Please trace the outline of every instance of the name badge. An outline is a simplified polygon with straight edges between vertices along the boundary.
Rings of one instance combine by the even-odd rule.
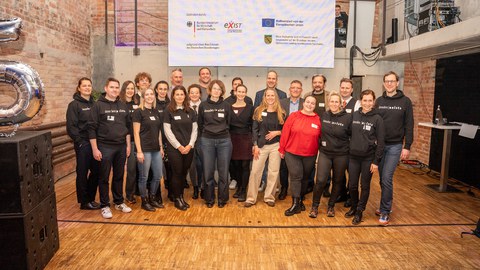
[[[318,126],[316,124],[312,123],[311,126],[312,128],[317,129],[318,129]]]
[[[321,144],[322,142],[322,146],[326,147],[326,141],[322,141]]]
[[[319,103],[318,106],[321,107],[325,107],[325,103]]]
[[[139,108],[139,106],[137,105],[133,105],[132,108],[135,109]]]
[[[351,113],[352,111],[352,109],[346,109],[347,114],[348,113]]]
[[[371,126],[367,125],[365,125],[365,130],[370,131],[371,130]]]
[[[262,112],[261,115],[263,116],[267,116],[268,115],[267,112]]]
[[[238,114],[239,111],[237,110],[233,110],[235,114]]]
[[[181,116],[174,116],[174,120],[181,120]]]
[[[150,120],[155,121],[157,119],[153,116],[150,116]]]
[[[224,113],[218,113],[218,117],[223,118],[224,118]]]
[[[115,116],[107,116],[107,120],[110,121],[115,121]]]

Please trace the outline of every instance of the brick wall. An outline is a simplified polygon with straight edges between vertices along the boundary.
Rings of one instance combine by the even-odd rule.
[[[83,2],[80,6],[78,1],[70,0],[57,1],[41,0],[3,0],[0,9],[0,18],[20,17],[23,21],[23,27],[20,40],[13,42],[0,44],[0,59],[19,61],[29,64],[38,72],[45,86],[45,103],[41,111],[33,120],[23,124],[23,126],[43,124],[65,120],[66,104],[71,101],[79,77],[91,75],[90,36],[91,27],[90,2]]]
[[[138,45],[158,45],[167,46],[168,38],[168,0],[144,0],[142,1],[138,1],[137,7],[138,25]],[[134,44],[134,1],[128,0],[116,0],[115,8],[117,12],[116,16],[117,30],[117,39],[116,41],[118,45],[130,45]]]
[[[436,60],[428,60],[430,61],[407,63],[405,64],[404,77],[404,89],[405,93],[412,101],[414,108],[415,129],[414,132],[414,143],[412,147],[411,155],[410,159],[417,159],[428,165],[429,157],[431,132],[431,128],[418,127],[418,122],[428,122],[432,121],[434,108],[435,80],[435,76]]]

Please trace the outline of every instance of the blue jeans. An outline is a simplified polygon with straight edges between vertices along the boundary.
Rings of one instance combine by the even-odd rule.
[[[200,139],[200,144],[203,164],[204,178],[206,183],[205,196],[204,198],[207,203],[214,203],[215,199],[214,188],[215,190],[215,182],[214,178],[215,166],[216,165],[218,172],[218,203],[225,203],[229,200],[228,177],[229,164],[231,157],[232,149],[232,145],[230,137],[221,139],[214,139],[202,137]]]
[[[380,212],[383,214],[389,214],[391,210],[392,206],[393,198],[393,176],[396,168],[399,161],[402,148],[402,144],[396,144],[394,145],[386,145],[384,150],[383,157],[379,165],[379,173],[380,177],[381,193]]]
[[[148,175],[151,167],[153,173],[153,177],[151,181],[149,190],[151,194],[156,194],[157,188],[158,190],[160,180],[162,176],[162,170],[163,164],[162,157],[160,151],[153,152],[143,152],[144,156],[144,163],[137,162],[139,173],[139,181],[138,186],[141,197],[147,197],[147,190],[146,190]]]

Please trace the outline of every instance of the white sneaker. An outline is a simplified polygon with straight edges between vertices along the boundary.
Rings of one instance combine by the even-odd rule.
[[[266,183],[264,182],[262,182],[258,189],[259,192],[263,192],[264,191],[266,187]]]
[[[103,218],[108,219],[112,218],[113,215],[112,214],[110,207],[106,206],[106,207],[101,208],[101,213]]]
[[[121,204],[117,205],[115,205],[115,209],[123,212],[124,213],[129,213],[133,210],[124,203]]]
[[[229,189],[232,190],[236,189],[237,183],[237,181],[233,179],[232,179],[229,186]]]

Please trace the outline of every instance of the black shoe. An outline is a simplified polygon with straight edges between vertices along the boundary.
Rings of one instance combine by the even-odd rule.
[[[204,196],[205,198],[205,193],[204,189],[201,189],[200,193],[200,197],[201,199],[205,199]]]
[[[150,194],[149,201],[150,205],[156,208],[164,208],[164,207],[161,197],[158,197],[153,194]]]
[[[242,188],[240,187],[238,187],[233,195],[233,198],[239,198],[240,193],[242,192]]]
[[[331,196],[331,192],[330,194],[329,188],[325,187],[323,194],[323,197],[328,198]]]
[[[181,199],[184,205],[188,208],[190,208],[190,206],[185,200],[183,194],[181,194],[179,198]]]
[[[95,207],[99,207],[99,210],[101,208],[100,205],[101,207],[100,203],[97,203],[97,202],[93,200],[93,201],[90,202],[91,205]]]
[[[174,202],[174,206],[178,209],[184,211],[188,210],[187,209],[187,206],[183,204],[182,200],[179,198],[175,198]]]
[[[214,204],[213,202],[210,202],[206,204],[208,208],[212,208]]]
[[[355,216],[356,212],[356,207],[351,207],[351,209],[347,212],[346,212],[344,216],[346,217],[344,218],[350,218],[354,216]]]
[[[168,195],[168,199],[172,202],[175,202],[175,197],[174,199],[173,193],[172,195],[169,191]]]
[[[224,202],[219,202],[218,204],[218,208],[225,208],[223,207],[227,204]]]
[[[93,202],[88,202],[90,203],[81,204],[80,207],[81,210],[96,210],[100,209],[100,205],[96,206],[91,203]]]
[[[141,201],[142,199],[141,208],[147,211],[154,212],[157,210],[149,203],[149,201],[147,197],[143,197],[142,196]]]
[[[193,194],[192,199],[198,199],[199,195],[199,188],[196,186],[194,186],[194,190]]]
[[[282,186],[279,194],[278,197],[279,200],[285,200],[287,195],[288,189],[289,188],[285,187]]]
[[[358,210],[355,215],[352,221],[353,226],[354,225],[357,225],[361,223],[363,214],[363,211]]]
[[[127,195],[125,198],[127,202],[131,204],[135,204],[136,202],[136,200],[134,196],[132,195]]]
[[[348,196],[345,192],[345,194],[341,195],[338,196],[336,202],[336,203],[341,202],[346,202],[348,200]]]
[[[288,209],[285,212],[285,216],[291,216],[295,214],[301,213],[300,204],[300,198],[298,197],[293,197],[292,200],[292,206]]]

